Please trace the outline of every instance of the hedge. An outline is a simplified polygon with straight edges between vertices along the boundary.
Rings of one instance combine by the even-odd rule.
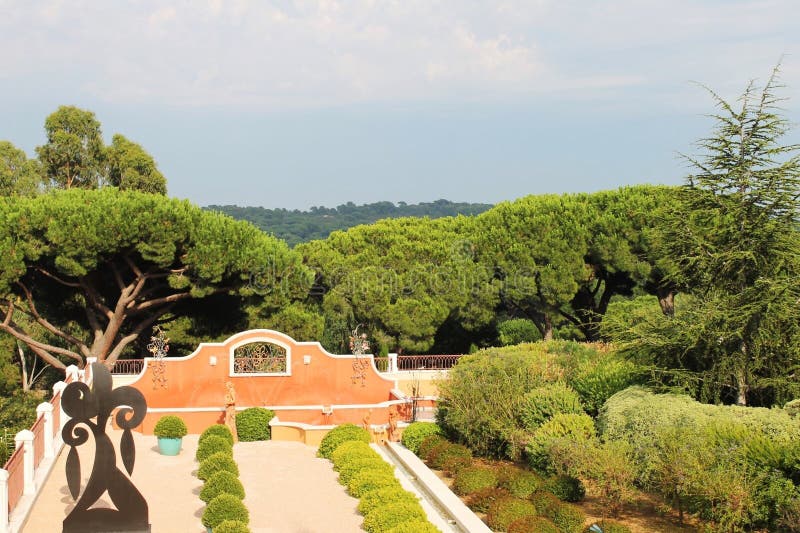
[[[330,459],[332,454],[339,445],[347,441],[361,441],[367,443],[371,443],[371,436],[367,430],[354,424],[347,423],[338,426],[327,433],[321,442],[317,453],[319,457],[322,457]]]
[[[232,473],[224,470],[213,473],[204,484],[199,496],[201,500],[207,503],[218,495],[225,493],[234,495],[241,499],[245,498],[245,492],[242,484],[238,477]]]
[[[365,470],[358,473],[351,478],[347,486],[349,494],[354,497],[359,498],[364,494],[372,490],[385,487],[395,487],[398,491],[402,488],[398,480],[393,474],[382,471]]]
[[[385,533],[442,533],[439,529],[426,520],[413,519],[395,526],[385,531]]]
[[[558,439],[568,439],[576,441],[587,441],[595,438],[594,421],[587,414],[570,414],[557,414],[534,431],[526,448],[529,463],[533,468],[542,472],[552,472],[553,468],[549,458],[549,448]]]
[[[343,485],[348,485],[349,481],[357,474],[363,471],[373,471],[384,472],[393,475],[394,467],[389,464],[379,457],[364,457],[348,461],[339,468],[339,482]]]
[[[380,457],[370,446],[370,445],[362,441],[348,441],[340,444],[332,453],[330,459],[334,465],[334,469],[337,470],[340,465],[349,460],[356,457]]]
[[[201,434],[198,441],[198,445],[202,443],[204,440],[210,436],[216,436],[221,437],[228,441],[231,446],[234,444],[234,439],[230,429],[226,426],[222,424],[214,424],[205,429]]]
[[[477,465],[460,470],[454,479],[453,484],[453,491],[457,494],[462,496],[471,494],[479,490],[483,489],[496,487],[498,482],[497,475],[493,468]]]
[[[537,474],[531,471],[513,467],[502,474],[498,473],[499,481],[499,486],[506,489],[514,496],[521,498],[527,498],[542,486],[543,482],[542,478]]]
[[[583,412],[578,394],[570,387],[560,381],[555,383],[544,385],[536,388],[525,394],[521,403],[519,416],[524,428],[529,431],[533,431],[557,414],[564,413],[582,414]]]
[[[382,533],[388,529],[402,524],[410,520],[418,520],[423,521],[427,520],[427,516],[418,502],[396,502],[377,507],[365,516],[362,527],[366,531],[370,533]]]
[[[488,487],[475,491],[466,498],[466,505],[472,510],[476,512],[486,513],[493,502],[500,499],[505,498],[510,496],[509,491],[505,489],[496,487]]]
[[[213,454],[222,452],[227,453],[232,455],[233,452],[231,443],[223,437],[215,435],[209,435],[202,441],[198,445],[195,458],[198,462],[201,462]]]
[[[417,496],[411,492],[393,487],[383,487],[367,492],[362,495],[357,508],[362,515],[366,515],[375,508],[386,504],[402,502],[418,502]]]
[[[535,507],[530,501],[510,496],[497,500],[490,505],[487,514],[487,523],[492,530],[501,531],[507,531],[510,524],[522,518],[529,516],[536,516],[537,512]]]
[[[215,473],[222,470],[230,472],[238,477],[239,473],[239,469],[238,466],[230,454],[223,452],[218,452],[208,457],[201,463],[197,472],[197,477],[202,480],[206,481]]]
[[[274,411],[260,407],[252,407],[244,410],[236,414],[236,427],[239,440],[244,442],[255,441],[269,440],[271,432],[269,422],[275,415]]]
[[[434,435],[443,435],[442,429],[437,424],[428,422],[413,422],[403,430],[401,438],[401,443],[414,454],[417,454],[421,443],[428,437]]]

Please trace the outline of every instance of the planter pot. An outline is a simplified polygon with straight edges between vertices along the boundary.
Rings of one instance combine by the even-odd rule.
[[[162,455],[173,456],[178,455],[181,449],[182,438],[173,438],[159,437],[157,438],[159,450]]]

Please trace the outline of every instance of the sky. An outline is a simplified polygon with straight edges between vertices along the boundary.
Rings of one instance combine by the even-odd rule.
[[[154,157],[168,181],[169,194],[201,204],[231,204],[293,209],[381,201],[414,203],[439,199],[493,203],[533,194],[593,191],[640,183],[680,184],[690,170],[678,153],[697,155],[696,141],[712,132],[714,101],[699,83],[734,101],[752,79],[762,84],[780,60],[786,118],[800,123],[800,3],[796,0],[519,0],[363,0],[275,1],[261,0],[161,1],[0,0],[0,140],[9,140],[32,156],[44,140],[43,120],[60,105],[75,105],[95,112],[107,141],[117,132],[141,144]],[[786,142],[800,142],[796,129]]]

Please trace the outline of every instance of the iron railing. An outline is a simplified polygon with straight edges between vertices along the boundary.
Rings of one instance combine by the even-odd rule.
[[[137,375],[142,372],[144,365],[144,359],[124,359],[122,360],[117,360],[110,372],[111,374],[118,375]]]

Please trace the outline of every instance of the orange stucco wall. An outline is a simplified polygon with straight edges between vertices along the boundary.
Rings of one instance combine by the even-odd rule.
[[[347,422],[377,424],[387,424],[390,408],[402,415],[408,410],[403,401],[391,395],[396,383],[379,375],[371,361],[371,356],[361,356],[369,360],[362,378],[353,378],[357,374],[354,368],[355,355],[330,355],[316,342],[298,342],[284,334],[269,330],[252,330],[235,335],[221,343],[204,343],[191,355],[180,358],[165,358],[166,388],[154,382],[155,360],[148,358],[141,376],[130,385],[142,391],[148,406],[148,414],[139,430],[150,434],[155,423],[164,414],[177,414],[185,420],[191,433],[198,433],[211,424],[221,422],[224,416],[225,382],[230,381],[236,390],[236,409],[258,406],[273,408],[281,422],[297,422],[315,425],[333,425]],[[232,358],[235,347],[253,342],[270,342],[282,346],[287,350],[290,375],[273,375],[233,374]],[[323,414],[323,406],[333,406],[332,414]]]

